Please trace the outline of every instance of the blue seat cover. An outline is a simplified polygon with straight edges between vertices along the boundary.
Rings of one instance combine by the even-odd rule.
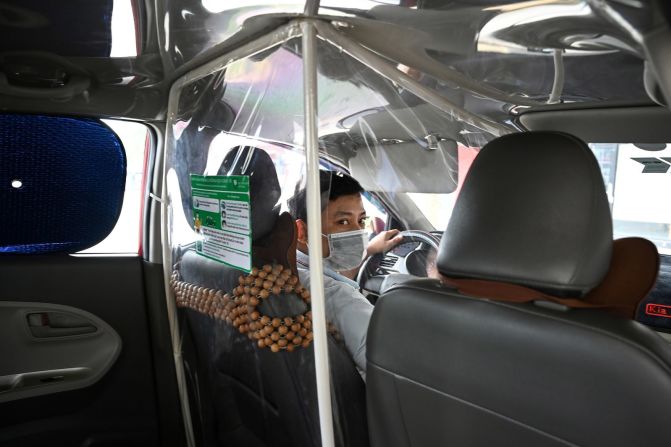
[[[119,216],[123,200],[126,171],[126,156],[122,143],[114,132],[99,120],[95,119],[19,114],[0,114],[0,253],[38,253],[57,252],[72,253],[91,247],[106,237],[113,229]]]

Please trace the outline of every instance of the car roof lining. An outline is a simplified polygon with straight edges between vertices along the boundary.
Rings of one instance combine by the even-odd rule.
[[[296,14],[285,12],[249,16],[235,33],[217,44],[208,48],[180,65],[172,65],[170,59],[160,54],[160,30],[154,26],[156,18],[166,12],[159,1],[153,8],[146,2],[138,1],[142,51],[139,56],[127,58],[67,58],[89,74],[93,83],[86,97],[74,97],[67,101],[48,101],[0,94],[4,110],[65,114],[86,116],[122,117],[145,120],[163,120],[165,112],[165,99],[169,86],[177,77],[219,55],[224,54],[294,18]],[[450,31],[445,35],[438,33],[440,27],[437,18],[463,14],[468,17],[485,19],[492,15],[492,11],[477,5],[467,7],[463,4],[448,11],[428,10],[413,10],[379,5],[367,12],[354,13],[351,17],[331,16],[333,4],[320,11],[320,18],[349,24],[339,31],[365,40],[365,44],[374,48],[381,46],[398,57],[402,53],[411,58],[415,65],[437,75],[439,79],[446,76],[447,68],[428,56],[418,59],[418,51],[411,51],[407,46],[420,45],[422,41],[411,40],[399,48],[385,46],[389,40],[389,32],[408,38],[408,25],[423,36],[426,30],[419,31],[417,27],[424,20],[431,24],[436,38],[429,41],[431,49],[457,53],[468,53],[473,50],[472,31],[468,25],[455,36]],[[138,75],[138,82],[131,85],[113,84],[115,78]],[[573,111],[565,111],[566,104],[556,104],[557,113],[566,114],[569,121]],[[382,26],[387,31],[383,38],[369,30],[377,30]],[[537,113],[538,108],[545,110],[545,105],[534,105],[533,110],[522,113]],[[597,107],[611,107],[609,101],[605,98]],[[497,120],[509,119],[504,112],[493,118]],[[521,119],[517,122],[536,121],[535,117]],[[475,113],[488,113],[492,107],[486,108]],[[641,31],[649,30],[649,24],[641,27]],[[629,104],[621,103],[622,107],[632,105],[630,100]],[[497,103],[496,108],[500,110],[502,105]]]

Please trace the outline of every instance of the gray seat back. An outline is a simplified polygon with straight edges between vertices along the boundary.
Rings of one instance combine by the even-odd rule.
[[[473,446],[512,445],[554,446],[565,445],[604,446],[671,445],[671,433],[664,428],[665,409],[671,401],[671,356],[666,342],[648,328],[630,320],[612,316],[600,309],[576,309],[544,301],[520,304],[496,301],[486,296],[468,296],[436,279],[414,280],[395,286],[382,296],[376,306],[369,329],[367,351],[367,391],[371,441],[374,446],[468,445]],[[609,267],[612,239],[609,209],[598,165],[585,144],[566,134],[541,132],[506,136],[487,145],[477,157],[466,180],[439,251],[438,269],[444,277],[505,283],[539,290],[549,295],[581,299],[601,281]]]

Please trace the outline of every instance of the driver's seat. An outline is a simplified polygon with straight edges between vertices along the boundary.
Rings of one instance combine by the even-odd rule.
[[[416,279],[394,287],[381,296],[371,319],[367,348],[367,391],[370,434],[372,446],[422,446],[437,445],[594,446],[671,445],[667,414],[671,399],[671,358],[668,343],[644,325],[612,315],[608,302],[592,304],[584,297],[601,282],[610,265],[612,241],[612,220],[601,174],[593,154],[583,142],[567,134],[547,132],[507,135],[489,143],[477,157],[466,180],[440,247],[437,264],[443,279]]]

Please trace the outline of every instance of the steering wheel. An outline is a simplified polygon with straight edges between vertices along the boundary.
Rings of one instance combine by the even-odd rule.
[[[427,269],[429,265],[431,256],[437,253],[440,240],[431,233],[417,230],[399,232],[403,238],[401,242],[388,252],[376,254],[368,258],[362,263],[357,276],[357,281],[364,294],[371,294],[379,295],[382,283],[387,275],[394,273],[424,277],[428,276]]]

